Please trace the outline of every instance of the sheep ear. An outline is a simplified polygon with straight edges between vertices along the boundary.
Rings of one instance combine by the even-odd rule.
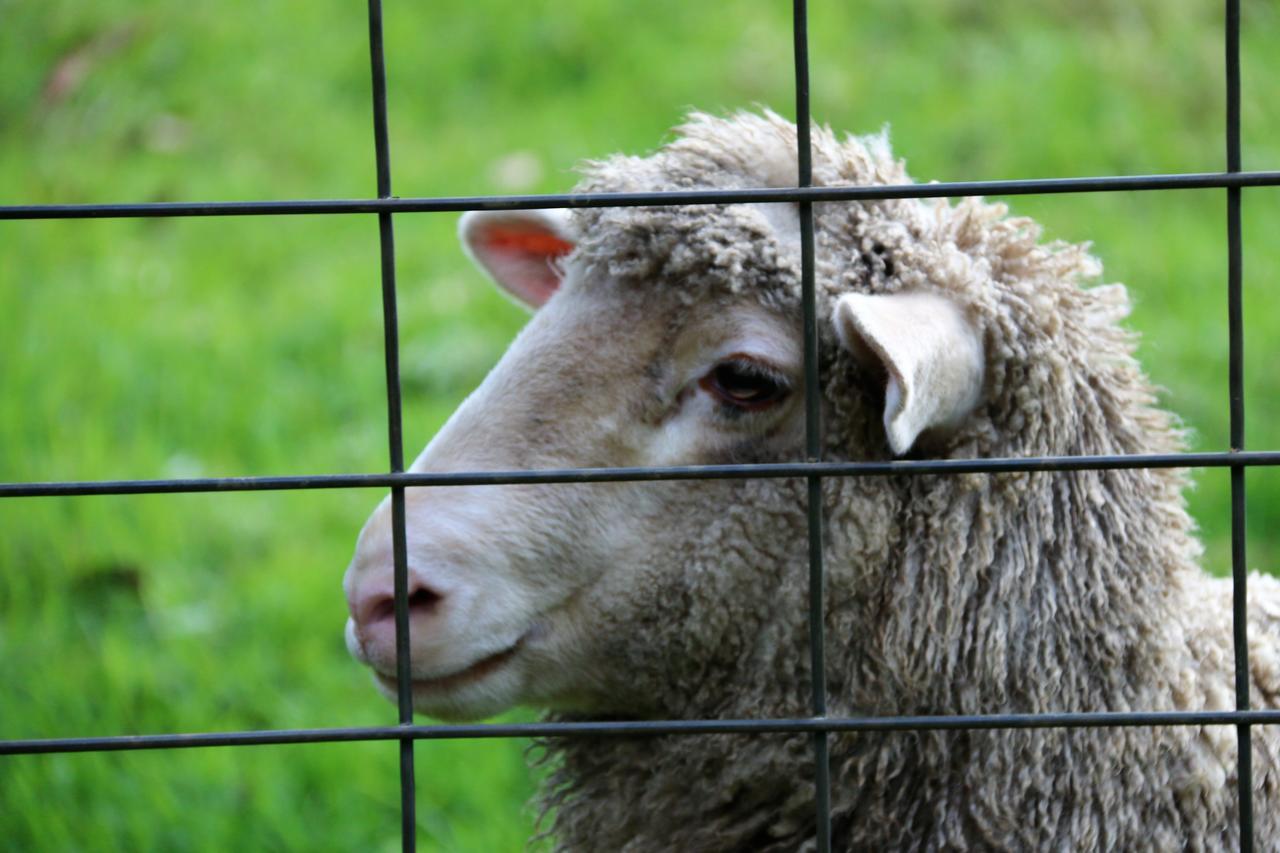
[[[864,362],[879,363],[888,375],[884,416],[888,440],[894,454],[900,456],[908,452],[922,432],[933,429],[945,430],[958,427],[978,403],[982,390],[985,358],[981,338],[957,304],[945,296],[929,293],[871,294],[847,294],[839,298],[834,314],[835,329],[843,346]]]
[[[459,236],[464,248],[473,261],[501,287],[523,304],[534,309],[541,307],[560,285],[562,273],[555,262],[573,250],[574,244],[569,235],[568,214],[562,210],[529,210],[525,211],[474,211],[464,214],[459,223]]]

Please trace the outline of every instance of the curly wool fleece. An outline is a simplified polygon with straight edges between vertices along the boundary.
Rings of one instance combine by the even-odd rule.
[[[836,478],[825,480],[829,711],[832,716],[1128,710],[1214,710],[1234,707],[1229,586],[1204,574],[1181,493],[1188,481],[1177,469],[899,478]],[[1182,448],[1182,438],[1133,358],[1134,337],[1118,325],[1129,309],[1122,285],[1082,287],[1101,270],[1084,246],[1040,243],[1038,227],[996,205],[969,198],[960,202],[899,200],[814,205],[826,459],[889,458],[878,416],[884,384],[840,349],[829,321],[840,293],[928,290],[948,295],[965,308],[983,336],[987,362],[983,401],[958,432],[917,446],[926,456],[965,457],[1168,452]],[[1229,727],[832,734],[832,828],[837,849],[1232,849],[1238,845],[1235,732]],[[620,640],[617,654],[643,678],[647,639],[680,632],[656,647],[683,649],[646,713],[699,717],[804,716],[808,697],[803,485],[759,480],[732,486],[738,504],[722,526],[691,532],[681,545],[690,568],[670,607]],[[571,850],[804,850],[814,846],[813,757],[805,736],[680,736],[652,739],[556,740],[545,745],[553,770],[544,799],[550,834]],[[641,287],[677,287],[689,301],[743,294],[794,314],[799,298],[799,259],[785,204],[588,210],[575,215],[581,263]],[[796,172],[794,126],[768,112],[721,119],[695,113],[673,141],[649,157],[615,157],[588,165],[579,192],[793,186]],[[813,184],[897,184],[911,181],[883,136],[839,139],[828,128],[813,129]],[[1250,646],[1253,707],[1280,703],[1280,581],[1257,574],[1250,579]],[[1252,730],[1256,839],[1262,848],[1280,849],[1280,736],[1272,726]]]

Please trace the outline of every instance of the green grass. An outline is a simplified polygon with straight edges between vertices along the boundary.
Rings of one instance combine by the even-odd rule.
[[[0,223],[0,481],[374,471],[386,466],[376,222],[354,217]],[[373,491],[15,500],[0,502],[0,738],[380,724],[395,718],[343,647],[340,577]],[[0,2],[0,203],[370,197],[374,182],[363,4],[324,0],[243,6],[167,0]],[[1218,4],[1146,0],[1064,4],[966,1],[834,3],[812,2],[814,113],[839,129],[866,133],[890,122],[897,148],[920,180],[1218,170],[1223,162],[1221,40]],[[786,2],[477,3],[387,3],[387,46],[395,191],[401,195],[563,191],[579,158],[655,147],[688,106],[716,110],[763,104],[791,112],[790,14]],[[396,750],[390,743],[0,759],[0,848],[27,850],[391,849],[399,843]],[[1227,442],[1223,192],[1013,198],[1014,209],[1039,217],[1052,237],[1093,241],[1110,278],[1130,285],[1146,366],[1206,450]],[[453,216],[397,216],[408,453],[415,453],[498,356],[525,318],[470,271],[455,245]],[[518,850],[531,828],[522,742],[419,744],[419,837],[425,850]],[[1278,192],[1245,193],[1247,374],[1250,447],[1280,447],[1280,395],[1269,349],[1280,336]],[[1280,18],[1272,4],[1245,2],[1245,168],[1280,167],[1280,115],[1274,110]],[[1280,566],[1280,483],[1270,471],[1250,472],[1250,565]],[[1192,498],[1214,572],[1228,567],[1227,476],[1205,471]]]

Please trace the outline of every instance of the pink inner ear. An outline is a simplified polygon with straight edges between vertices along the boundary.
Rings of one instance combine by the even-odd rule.
[[[540,307],[553,295],[560,283],[560,275],[553,265],[553,261],[571,252],[574,245],[550,232],[515,226],[493,225],[480,234],[475,247],[477,256],[491,273],[497,282],[520,300],[535,308]]]

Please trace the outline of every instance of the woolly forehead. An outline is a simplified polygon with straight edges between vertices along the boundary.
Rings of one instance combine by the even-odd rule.
[[[799,316],[801,309],[801,261],[798,207],[793,203],[753,203],[733,205],[691,205],[656,208],[600,209],[577,211],[574,220],[576,247],[571,260],[581,286],[609,280],[654,296],[656,291],[672,293],[683,305],[752,302],[781,315]],[[834,344],[826,326],[841,296],[853,291],[869,293],[928,287],[930,271],[921,269],[920,234],[899,220],[890,218],[884,204],[843,203],[816,206],[815,215],[815,248],[816,310],[823,339]],[[937,253],[936,245],[926,259],[931,260]]]
[[[587,281],[607,278],[649,290],[656,288],[674,291],[685,304],[732,297],[752,299],[767,307],[786,313],[800,305],[800,276],[798,217],[794,204],[756,205],[694,205],[659,208],[602,209],[579,212],[577,223],[580,238],[573,259]]]
[[[800,212],[795,202],[658,206],[654,207],[581,209],[572,214],[576,265],[588,278],[617,280],[645,287],[674,288],[687,303],[725,294],[753,298],[765,306],[783,311],[798,310],[801,296]],[[894,272],[907,273],[914,253],[897,251],[920,240],[925,213],[917,201],[819,204],[814,206],[815,256],[819,318],[828,318],[841,292],[892,290],[912,276],[891,283]],[[688,177],[689,163],[675,163],[666,151],[649,158],[616,158],[593,166],[576,192],[605,192],[737,188],[767,185],[735,171],[694,183]]]
[[[682,288],[690,299],[701,298],[710,289],[753,295],[765,303],[783,307],[798,307],[800,288],[799,210],[793,203],[755,204],[695,205],[658,208],[597,209],[577,211],[578,257],[593,275]],[[585,163],[575,192],[591,193],[745,189],[793,187],[798,179],[795,126],[770,111],[760,115],[742,112],[728,119],[693,112],[672,141],[647,157],[619,155]],[[908,182],[901,163],[893,159],[885,136],[837,138],[828,128],[813,128],[813,178],[815,185]],[[904,213],[882,203],[871,207],[858,204],[815,205],[819,280],[827,279],[826,288],[850,289],[850,260],[861,256],[862,228],[872,219],[900,216]],[[830,305],[819,304],[819,315],[828,315]],[[879,241],[867,238],[868,249]]]

